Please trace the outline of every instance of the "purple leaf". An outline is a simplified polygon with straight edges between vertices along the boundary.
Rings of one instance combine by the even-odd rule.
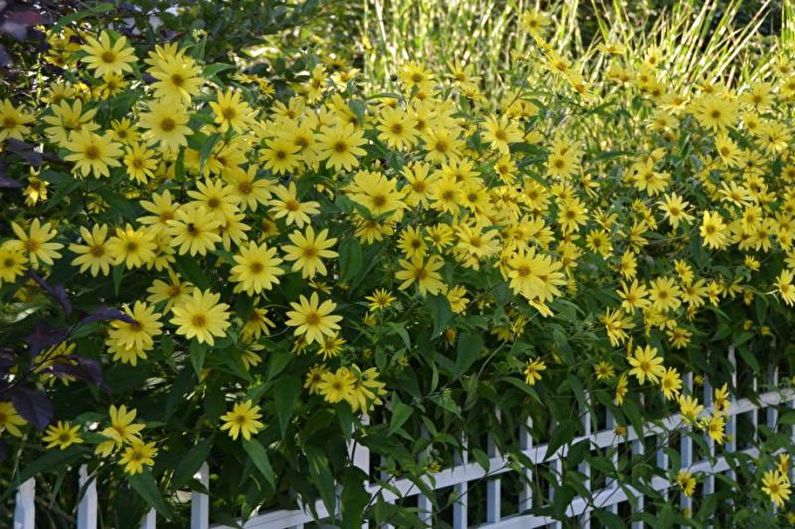
[[[0,27],[0,33],[4,33],[19,41],[24,41],[27,36],[27,28],[25,25],[10,21],[4,21]]]
[[[0,174],[0,188],[22,188],[23,186],[22,184],[13,179]]]
[[[128,323],[133,323],[136,321],[119,309],[113,307],[101,306],[93,311],[91,314],[81,319],[78,325],[83,325],[94,322],[101,321],[110,321],[119,320]]]
[[[37,283],[43,289],[60,304],[67,316],[71,314],[72,310],[72,306],[64,287],[60,284],[52,285],[33,271],[34,270],[28,270],[27,275]]]
[[[27,26],[43,25],[49,23],[49,20],[40,13],[34,10],[27,10],[23,11],[19,11],[11,14],[6,17],[6,20],[19,24]]]
[[[5,439],[0,439],[0,461],[4,461],[8,456],[8,445]]]
[[[6,67],[10,66],[13,62],[5,47],[0,43],[0,67]]]
[[[54,412],[52,403],[43,392],[23,387],[17,387],[12,390],[11,395],[11,399],[14,406],[21,416],[39,430],[43,430],[51,422]]]
[[[67,338],[69,332],[65,329],[58,329],[47,326],[40,322],[35,328],[33,333],[25,340],[29,347],[31,358],[34,358],[44,350],[55,345],[59,344]]]
[[[98,386],[102,385],[103,381],[100,364],[96,360],[76,355],[72,355],[62,359],[66,361],[57,363],[50,367],[47,371],[57,376],[61,376],[68,375],[94,384]],[[77,361],[77,364],[73,364],[72,361]]]
[[[10,369],[14,364],[14,351],[10,348],[4,347],[0,349],[0,378],[4,377],[8,373]]]

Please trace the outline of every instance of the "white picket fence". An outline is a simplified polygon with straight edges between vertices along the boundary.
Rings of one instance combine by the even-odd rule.
[[[452,488],[458,500],[452,508],[453,528],[458,529],[477,527],[484,529],[527,529],[540,527],[562,529],[564,523],[525,512],[536,502],[547,503],[553,501],[551,489],[544,498],[534,498],[529,485],[524,487],[514,514],[502,514],[501,509],[501,476],[513,471],[507,458],[498,453],[490,441],[488,445],[489,471],[469,460],[467,451],[457,454],[455,465],[428,476],[425,481],[432,490]],[[666,471],[672,471],[667,455],[663,450],[669,441],[667,437],[672,430],[689,428],[677,413],[658,424],[646,424],[640,437],[631,427],[625,436],[615,434],[613,419],[608,415],[605,429],[593,432],[588,412],[583,414],[584,435],[570,445],[587,439],[593,449],[608,449],[628,442],[633,453],[642,454],[651,438],[656,438],[656,466]],[[783,404],[795,409],[795,392],[786,387],[762,394],[756,403],[746,399],[733,400],[728,413],[725,452],[737,452],[736,437],[738,416],[749,413],[755,436],[759,425],[760,413],[765,412],[765,423],[771,428],[776,427],[778,418],[775,406]],[[617,515],[620,505],[634,496],[635,510],[643,511],[643,494],[634,488],[607,482],[606,486],[593,492],[593,498],[575,497],[567,507],[567,516],[576,518],[579,526],[587,529],[591,527],[590,514],[594,507],[605,508]],[[280,510],[258,513],[244,524],[245,529],[303,529],[304,525],[318,522],[309,510],[298,507],[293,510]],[[693,441],[691,435],[683,435],[678,442],[682,469],[709,474],[732,472],[725,456],[715,457],[715,445],[707,438],[710,457],[694,462]],[[384,489],[373,483],[367,488],[372,495],[380,494],[389,503],[403,498],[416,497],[421,519],[430,524],[432,520],[432,503],[409,479],[392,479],[391,484],[398,493]],[[522,429],[519,440],[522,451],[536,465],[548,465],[560,472],[568,452],[566,445],[548,455],[548,443],[535,445],[527,429]],[[85,467],[80,467],[80,486],[87,484],[84,496],[77,507],[77,529],[97,529],[97,496],[96,482],[89,482]],[[17,493],[13,529],[35,529],[35,481],[31,479],[22,484]],[[486,522],[474,524],[468,520],[468,491],[471,484],[486,480]],[[209,526],[209,496],[194,491],[191,496],[191,516],[190,529],[225,529],[224,525]],[[368,473],[370,469],[370,455],[366,447],[349,445],[350,456],[356,466]],[[653,489],[666,493],[676,485],[661,476],[654,476],[649,484]],[[709,383],[705,383],[703,389],[704,414],[710,413],[713,391]],[[142,521],[141,529],[156,529],[156,513],[152,509]],[[706,497],[715,491],[715,479],[707,476],[699,493]],[[208,466],[204,464],[195,477],[209,487]],[[678,503],[683,508],[692,508],[693,499],[680,493]],[[329,515],[321,501],[314,507],[321,519]],[[687,375],[684,380],[686,389],[692,393],[693,387],[692,375]],[[586,476],[591,476],[587,463],[578,468]],[[778,387],[777,370],[771,376],[772,387]],[[740,450],[753,457],[758,455],[755,448]],[[523,468],[527,478],[531,477],[535,467]],[[638,521],[632,523],[632,529],[641,529],[644,523]]]

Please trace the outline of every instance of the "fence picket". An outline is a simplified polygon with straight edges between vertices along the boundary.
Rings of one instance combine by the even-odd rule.
[[[150,509],[143,518],[141,524],[141,529],[156,529],[156,512],[154,509]]]
[[[191,529],[209,529],[209,495],[200,492],[193,491],[191,497]],[[199,471],[193,476],[209,490],[209,468],[206,462],[201,465]]]
[[[97,518],[98,498],[97,494],[96,479],[89,479],[87,465],[81,465],[79,469],[79,487],[85,491],[78,505],[77,516],[77,529],[96,529],[97,525]]]
[[[518,501],[518,511],[521,513],[528,510],[532,507],[532,489],[530,484],[532,480],[532,467],[528,466],[523,470],[525,481],[522,485]],[[527,455],[533,447],[533,441],[531,433],[532,423],[532,419],[528,417],[526,426],[520,426],[519,431],[519,445],[521,450]]]
[[[486,523],[495,523],[500,521],[501,517],[501,480],[498,478],[488,480],[486,485],[487,489],[486,518]],[[487,439],[487,454],[490,459],[498,457],[499,455],[497,447],[492,436],[488,434]],[[500,418],[500,413],[497,411],[495,412],[498,421]]]
[[[468,526],[468,481],[464,481],[455,486],[454,491],[456,501],[453,506],[453,529],[466,529]],[[461,436],[461,441],[462,449],[455,454],[455,464],[457,468],[462,467],[469,463],[468,442],[465,436]]]
[[[31,478],[22,483],[16,494],[16,500],[14,516],[14,529],[35,529],[35,480]]]
[[[693,444],[692,439],[689,434],[689,431],[692,431],[692,427],[687,427],[682,429],[682,436],[680,442],[680,455],[681,465],[680,469],[685,470],[690,469],[693,463]],[[683,378],[683,389],[686,394],[693,395],[694,382],[692,373],[687,373]],[[693,505],[692,498],[681,492],[680,495],[680,508],[684,511],[691,512]]]

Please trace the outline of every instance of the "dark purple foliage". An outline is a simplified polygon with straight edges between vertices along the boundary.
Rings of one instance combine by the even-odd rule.
[[[25,387],[15,387],[10,390],[11,400],[18,413],[26,420],[39,430],[43,430],[51,422],[54,412],[52,403],[47,397],[44,392]]]
[[[72,310],[72,306],[64,287],[60,284],[52,285],[33,271],[29,269],[27,275],[37,283],[43,289],[60,304],[67,316],[71,314]]]

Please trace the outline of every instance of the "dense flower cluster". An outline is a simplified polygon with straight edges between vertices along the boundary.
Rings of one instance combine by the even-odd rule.
[[[191,402],[208,402],[206,419],[184,427],[200,433],[224,431],[234,440],[277,442],[292,419],[305,428],[326,426],[321,412],[357,417],[395,413],[426,371],[435,382],[425,390],[439,408],[459,415],[471,381],[481,375],[526,384],[519,396],[554,394],[556,385],[571,375],[590,391],[604,391],[618,411],[630,400],[681,414],[683,427],[702,431],[718,445],[725,442],[731,388],[723,382],[727,345],[736,345],[744,362],[766,362],[766,349],[793,347],[785,326],[795,299],[795,165],[788,114],[795,92],[791,62],[782,58],[771,78],[738,90],[706,81],[686,94],[670,90],[652,52],[643,65],[626,62],[621,44],[603,44],[606,68],[587,81],[583,66],[543,40],[550,21],[540,12],[527,12],[521,20],[541,52],[523,66],[546,72],[547,87],[502,86],[493,102],[482,96],[472,72],[462,67],[449,80],[415,62],[400,67],[400,93],[365,98],[356,89],[357,70],[313,64],[289,97],[275,98],[269,79],[204,64],[189,45],[168,42],[144,53],[110,30],[93,34],[67,29],[51,35],[53,60],[68,70],[64,79],[50,82],[39,99],[0,102],[0,139],[39,145],[58,156],[30,169],[21,188],[4,190],[0,229],[0,300],[11,305],[42,298],[30,274],[60,283],[85,306],[123,305],[123,317],[49,345],[38,383],[56,395],[73,387],[73,372],[53,367],[75,362],[69,347],[100,335],[93,357],[105,367],[177,384],[176,365],[195,371],[194,386],[177,389]],[[152,417],[143,423],[131,388],[108,404],[91,404],[57,420],[38,438],[51,450],[87,445],[134,476],[153,468],[170,433]],[[790,485],[784,458],[760,479],[760,489],[781,507],[788,500]],[[32,431],[11,402],[0,402],[0,436],[22,437]],[[721,381],[708,404],[682,384],[684,372]],[[670,476],[690,496],[697,478],[684,469]],[[446,392],[436,395],[441,371]],[[603,100],[615,106],[595,112]]]

